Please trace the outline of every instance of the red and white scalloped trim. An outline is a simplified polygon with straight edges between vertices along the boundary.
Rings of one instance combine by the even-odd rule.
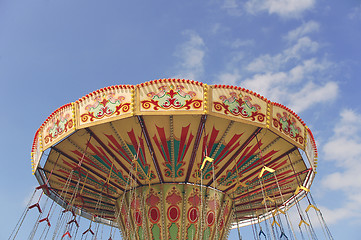
[[[76,102],[76,103],[80,103],[86,99],[93,96],[93,95],[97,95],[106,91],[114,90],[119,89],[133,89],[135,88],[134,85],[115,85],[113,86],[105,87],[92,92],[86,95],[81,98],[79,98]]]
[[[308,133],[311,139],[312,143],[312,144],[314,148],[315,158],[319,157],[318,156],[318,152],[316,143],[313,135],[311,130],[307,127],[307,135]]]
[[[257,94],[257,93],[245,88],[236,86],[228,85],[213,85],[214,88],[220,88],[229,89],[233,89],[243,91],[247,93],[257,97],[267,102],[267,103],[271,103],[272,102],[263,96],[259,94]]]
[[[154,84],[170,82],[180,83],[184,83],[193,84],[198,86],[202,86],[205,85],[201,82],[185,79],[174,79],[167,78],[169,79],[163,79],[153,80],[143,83],[136,85],[138,87],[142,87]]]
[[[59,112],[67,108],[72,106],[72,103],[67,103],[69,104],[66,104],[60,107],[50,114],[48,118],[44,121],[40,128],[41,128],[46,125],[47,122],[55,115]]]
[[[37,141],[39,133],[41,129],[41,126],[36,132],[33,140],[32,149],[31,153],[35,152],[37,147]]]

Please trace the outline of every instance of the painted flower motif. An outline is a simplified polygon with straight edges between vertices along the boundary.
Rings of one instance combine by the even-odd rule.
[[[219,112],[223,111],[225,115],[226,114],[230,114],[234,116],[240,116],[244,118],[248,118],[255,122],[256,118],[256,116],[258,121],[263,122],[265,119],[265,115],[262,113],[260,113],[261,107],[257,104],[253,104],[252,102],[252,98],[249,96],[243,96],[242,93],[237,94],[236,92],[230,92],[228,97],[222,94],[219,98],[222,102],[213,101],[213,105],[215,110]]]
[[[92,122],[95,119],[101,119],[105,117],[109,117],[113,115],[120,115],[122,110],[124,113],[129,111],[130,109],[130,103],[124,103],[125,98],[126,97],[122,96],[115,97],[115,93],[109,93],[106,95],[102,96],[98,96],[94,99],[92,104],[85,106],[86,113],[85,113],[80,116],[82,122],[87,122],[88,120]]]
[[[303,136],[302,136],[300,127],[297,126],[297,123],[294,117],[290,114],[286,112],[281,113],[283,114],[278,113],[276,114],[276,118],[273,119],[273,126],[277,128],[278,128],[279,131],[284,133],[294,139],[301,144],[303,144],[304,140]]]
[[[54,117],[51,121],[51,123],[49,127],[45,130],[46,134],[44,138],[45,144],[47,144],[51,142],[59,136],[66,132],[73,127],[73,118],[72,120],[70,114],[60,114],[58,117]]]
[[[173,85],[167,86],[165,85],[158,88],[159,92],[155,93],[156,92],[150,92],[146,95],[151,99],[149,100],[145,100],[141,101],[142,107],[145,109],[150,109],[153,105],[153,110],[166,109],[172,109],[170,108],[179,109],[183,109],[190,110],[192,107],[197,109],[202,106],[202,100],[194,99],[196,97],[196,93],[192,91],[185,91],[185,87],[183,85],[179,85],[175,86]]]

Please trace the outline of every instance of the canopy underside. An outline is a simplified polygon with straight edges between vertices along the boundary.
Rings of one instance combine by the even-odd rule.
[[[235,202],[235,220],[242,221],[265,213],[264,198],[269,197],[272,201],[267,202],[268,211],[283,204],[287,200],[294,196],[295,189],[304,183],[309,171],[297,147],[274,133],[269,129],[210,115],[149,115],[143,116],[139,115],[84,128],[78,130],[51,148],[43,169],[48,178],[52,172],[49,182],[52,189],[68,201],[76,196],[73,204],[92,214],[108,219],[114,219],[116,201],[124,191],[142,186],[163,183],[195,183],[215,188],[225,193]],[[262,179],[258,177],[265,165],[276,172],[264,171]],[[214,159],[212,163],[206,161],[202,171],[200,170],[205,156]]]

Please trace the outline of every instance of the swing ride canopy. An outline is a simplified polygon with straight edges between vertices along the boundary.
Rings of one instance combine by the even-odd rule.
[[[33,171],[40,183],[50,190],[43,191],[61,205],[74,207],[80,215],[117,225],[126,239],[130,239],[130,232],[136,233],[136,239],[152,235],[154,239],[200,239],[202,235],[225,238],[229,229],[237,224],[250,224],[252,219],[269,215],[272,211],[290,206],[308,190],[316,173],[317,159],[316,145],[311,132],[300,118],[289,109],[244,88],[222,85],[210,85],[185,79],[161,79],[135,85],[119,85],[100,89],[61,107],[52,113],[36,132],[31,154]]]

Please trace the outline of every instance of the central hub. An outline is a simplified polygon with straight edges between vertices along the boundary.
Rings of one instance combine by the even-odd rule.
[[[135,188],[127,191],[117,199],[117,212],[116,217],[125,239],[222,239],[228,232],[233,203],[230,197],[222,192],[209,187],[192,184],[177,184],[167,183]]]

